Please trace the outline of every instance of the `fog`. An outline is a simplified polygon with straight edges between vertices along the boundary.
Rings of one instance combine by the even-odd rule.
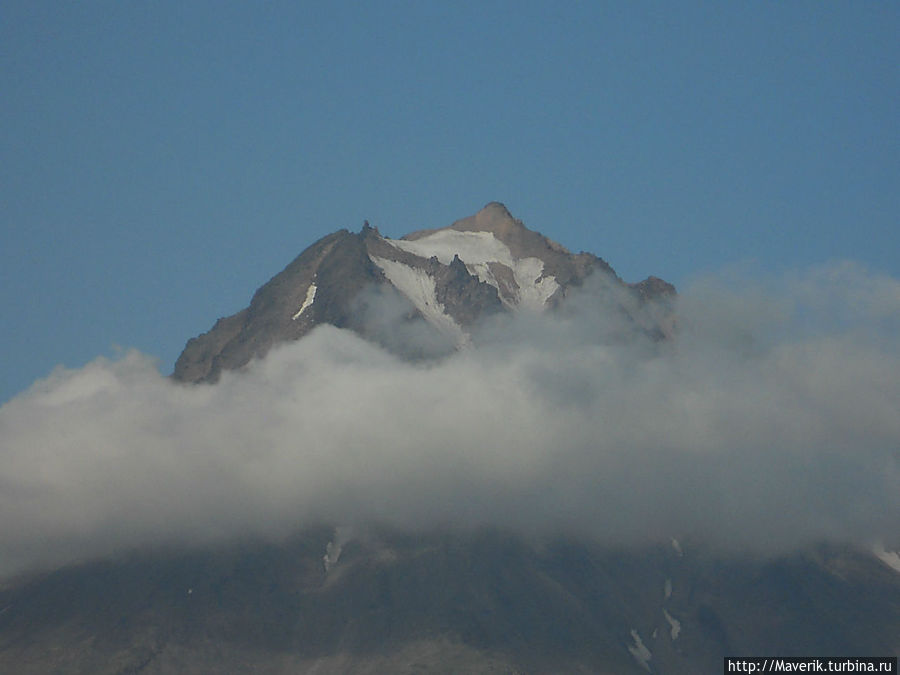
[[[615,310],[609,295],[581,294],[560,315],[521,315],[489,322],[473,336],[473,346],[442,358],[406,362],[346,331],[324,326],[298,342],[279,347],[241,372],[225,373],[217,385],[182,385],[161,375],[153,358],[131,350],[115,360],[99,358],[81,369],[58,369],[0,408],[0,574],[73,562],[149,545],[202,545],[248,535],[278,538],[309,525],[326,524],[357,528],[374,522],[400,528],[498,526],[527,533],[583,536],[624,547],[681,538],[737,551],[780,552],[822,541],[898,546],[900,536],[900,281],[842,263],[759,281],[760,275],[734,272],[696,281],[678,296],[674,338],[658,343],[643,337]],[[401,340],[417,339],[407,324]]]

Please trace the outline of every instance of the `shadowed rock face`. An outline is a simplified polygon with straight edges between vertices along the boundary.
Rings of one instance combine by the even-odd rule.
[[[347,309],[361,289],[368,285],[384,283],[384,277],[368,258],[365,245],[365,234],[355,234],[342,230],[323,238],[311,246],[255,293],[249,307],[229,317],[220,319],[209,332],[190,340],[175,364],[174,378],[186,382],[215,381],[223,370],[235,369],[247,364],[251,359],[264,356],[274,344],[301,338],[319,323],[328,323],[338,327],[355,329],[354,316]],[[298,316],[298,309],[302,307],[312,284],[316,286],[314,301]]]
[[[534,310],[551,310],[563,304],[570,290],[581,286],[589,276],[600,275],[633,299],[622,307],[647,333],[659,338],[667,334],[666,321],[642,315],[641,304],[674,296],[674,287],[654,277],[635,285],[624,284],[605,261],[589,253],[574,254],[514,219],[503,205],[494,201],[472,216],[456,222],[444,229],[417,231],[399,240],[386,239],[367,224],[359,234],[341,230],[314,243],[254,294],[249,307],[232,316],[220,319],[210,331],[190,340],[175,365],[173,378],[186,382],[215,382],[222,371],[240,368],[254,358],[263,357],[274,344],[301,338],[317,325],[325,323],[355,331],[363,337],[378,340],[360,311],[365,291],[387,285],[410,303],[409,317],[420,317],[458,344],[464,343],[469,331],[484,317],[525,307]],[[414,351],[401,356],[417,357]]]
[[[278,545],[249,542],[213,551],[145,555],[69,568],[0,593],[0,671],[22,673],[197,673],[220,672],[315,673],[517,672],[540,673],[718,673],[726,655],[892,655],[900,649],[900,576],[871,556],[832,547],[776,560],[752,562],[717,558],[686,545],[683,555],[668,547],[619,552],[572,540],[532,541],[495,532],[410,534],[363,532],[343,543],[339,558],[327,567],[322,563],[333,531],[320,528]],[[650,655],[645,667],[637,657],[636,636]]]

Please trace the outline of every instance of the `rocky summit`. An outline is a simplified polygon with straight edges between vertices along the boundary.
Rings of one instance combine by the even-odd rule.
[[[445,228],[413,232],[399,239],[386,238],[366,223],[357,234],[342,229],[315,242],[255,293],[248,308],[218,321],[209,332],[190,340],[175,365],[174,378],[184,382],[215,381],[223,370],[233,370],[265,355],[274,344],[299,339],[321,323],[345,328],[400,352],[405,356],[423,356],[421,346],[382,340],[385,327],[373,315],[379,311],[371,305],[392,296],[405,311],[396,312],[396,322],[424,321],[434,334],[431,343],[449,350],[466,345],[477,322],[498,312],[550,311],[563,305],[567,297],[590,278],[621,294],[616,308],[650,333],[661,338],[672,326],[665,319],[648,321],[641,307],[651,301],[663,301],[676,293],[673,286],[653,276],[637,284],[625,284],[604,260],[590,253],[574,254],[515,219],[503,204],[494,201],[475,214]]]

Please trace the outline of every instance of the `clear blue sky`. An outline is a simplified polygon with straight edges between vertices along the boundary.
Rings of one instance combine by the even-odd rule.
[[[76,367],[121,345],[156,355],[167,373],[187,339],[247,304],[253,291],[317,238],[344,226],[356,230],[365,218],[389,235],[448,224],[495,199],[527,224],[574,250],[589,250],[607,259],[627,282],[655,274],[681,285],[693,275],[745,260],[775,272],[847,257],[894,276],[900,275],[900,149],[897,144],[900,115],[900,5],[896,2],[271,2],[50,2],[7,0],[0,5],[0,349],[0,401],[6,400],[60,363]]]

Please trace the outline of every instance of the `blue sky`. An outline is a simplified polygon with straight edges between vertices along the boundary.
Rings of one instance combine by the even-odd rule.
[[[73,367],[130,346],[155,356],[166,373],[187,340],[248,303],[253,291],[314,240],[341,227],[357,230],[365,218],[389,235],[448,224],[497,199],[527,224],[570,248],[600,254],[629,282],[654,274],[682,286],[696,275],[747,262],[771,275],[836,259],[851,258],[876,271],[899,277],[900,113],[900,4],[889,2],[567,3],[509,2],[238,3],[234,2],[74,3],[7,0],[0,7],[0,300],[2,311],[0,401],[5,401],[59,364]]]

